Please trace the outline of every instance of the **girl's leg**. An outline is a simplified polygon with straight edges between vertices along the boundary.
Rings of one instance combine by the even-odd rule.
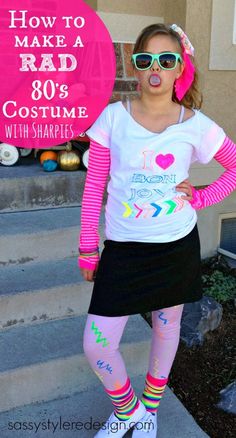
[[[101,316],[92,314],[88,314],[84,332],[83,348],[91,367],[103,384],[106,392],[110,398],[115,408],[114,414],[116,419],[127,422],[138,415],[138,419],[142,417],[145,409],[135,394],[130,382],[123,359],[119,350],[119,343],[123,333],[124,329],[129,317],[128,316],[112,317]],[[99,432],[101,436],[106,436],[106,433]],[[123,436],[127,430],[122,434],[117,436]]]
[[[148,411],[154,414],[157,412],[160,401],[167,383],[169,374],[178,348],[180,337],[181,320],[184,304],[166,308],[152,312],[152,339],[149,360],[149,367],[145,382],[145,387],[142,398],[143,403]]]
[[[125,327],[128,320],[129,316],[114,317],[110,317],[88,314],[84,332],[83,345],[84,351],[92,369],[107,389],[112,391],[124,386],[128,378],[124,361],[119,350],[119,344]]]

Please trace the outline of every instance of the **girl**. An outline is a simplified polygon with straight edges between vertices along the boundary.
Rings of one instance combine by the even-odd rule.
[[[132,438],[155,438],[157,433],[157,412],[179,344],[180,324],[184,303],[200,300],[202,296],[200,262],[200,249],[196,209],[204,208],[220,201],[236,188],[236,160],[235,145],[215,122],[200,112],[201,96],[197,87],[197,73],[193,61],[194,49],[184,32],[176,25],[155,24],[143,29],[136,42],[132,60],[140,91],[140,96],[124,106],[121,101],[108,105],[87,133],[91,139],[88,169],[82,203],[79,264],[84,280],[95,281],[84,333],[84,351],[92,368],[103,384],[106,392],[114,406],[114,411],[95,436],[100,437],[114,436],[123,437],[129,428],[134,426]],[[119,350],[119,343],[129,315],[152,311],[152,337],[148,369],[141,401],[136,397]],[[187,180],[190,164],[197,160],[202,163],[208,163],[213,157],[227,169],[219,179],[204,189],[195,190]],[[103,194],[109,175],[108,198],[106,205],[106,239],[100,260],[98,226]]]

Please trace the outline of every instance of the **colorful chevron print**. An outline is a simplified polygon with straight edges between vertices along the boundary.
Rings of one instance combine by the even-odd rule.
[[[123,217],[128,218],[145,218],[152,217],[156,218],[157,216],[170,215],[179,211],[185,206],[185,202],[181,197],[176,196],[172,200],[162,201],[161,203],[159,199],[157,202],[152,202],[150,203],[146,202],[140,205],[135,204],[137,203],[126,202],[122,202],[125,208],[123,215]]]

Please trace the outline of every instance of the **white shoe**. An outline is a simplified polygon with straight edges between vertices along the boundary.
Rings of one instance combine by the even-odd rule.
[[[143,418],[141,418],[134,427],[133,433],[132,434],[132,438],[156,438],[157,436],[158,425],[157,424],[157,413],[154,415],[150,412],[147,411]]]
[[[116,438],[120,438],[124,436],[128,431],[131,428],[142,418],[143,418],[146,412],[146,409],[142,402],[140,401],[139,407],[138,407],[130,418],[131,419],[125,420],[119,420],[115,415],[113,410],[113,412],[110,416],[108,420],[104,423],[103,424],[101,428],[98,432],[94,437],[95,438],[101,438],[110,437],[114,436]]]

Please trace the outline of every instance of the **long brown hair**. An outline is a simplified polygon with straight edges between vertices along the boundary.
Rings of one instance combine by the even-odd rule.
[[[183,49],[181,39],[178,33],[173,30],[170,25],[166,25],[161,23],[157,23],[148,26],[142,30],[137,39],[134,48],[133,52],[134,54],[144,50],[147,44],[151,38],[159,34],[168,35],[173,41],[178,43],[182,55]],[[191,109],[192,108],[200,109],[202,104],[202,95],[199,89],[199,75],[194,58],[189,55],[191,60],[195,67],[194,80],[191,86],[180,102],[175,93],[175,88],[173,90],[172,101],[183,104],[186,107]]]

